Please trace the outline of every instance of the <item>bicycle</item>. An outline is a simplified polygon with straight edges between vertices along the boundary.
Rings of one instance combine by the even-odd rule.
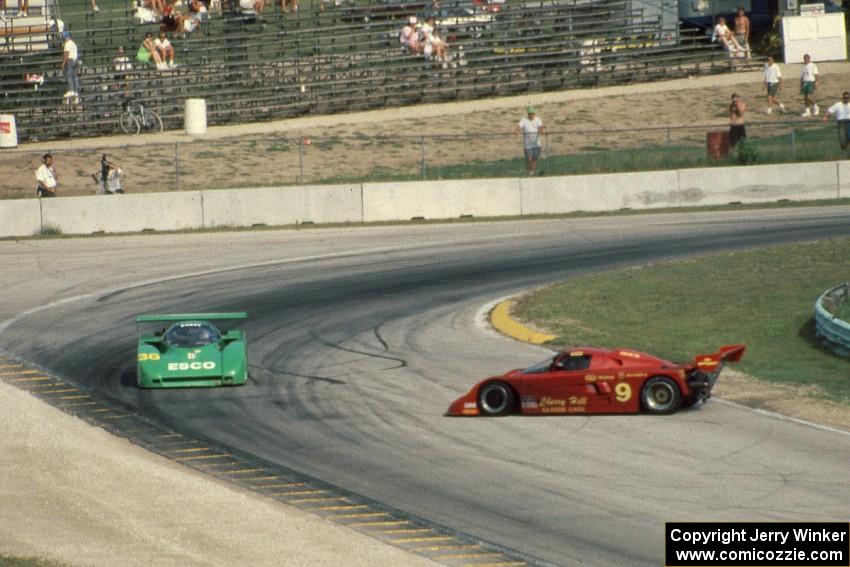
[[[163,124],[159,115],[139,101],[129,101],[122,104],[122,112],[119,118],[119,123],[123,131],[128,134],[138,134],[141,132],[163,132]]]

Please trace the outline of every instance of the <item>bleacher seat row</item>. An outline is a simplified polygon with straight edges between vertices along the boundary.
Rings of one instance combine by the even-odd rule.
[[[118,67],[113,60],[120,46],[132,60],[146,32],[158,30],[157,24],[138,24],[128,0],[126,4],[96,18],[90,13],[75,18],[69,8],[63,13],[83,56],[79,104],[63,104],[64,81],[59,70],[62,56],[61,41],[50,23],[59,16],[44,9],[25,33],[17,23],[7,29],[5,50],[0,50],[0,82],[3,94],[0,111],[16,114],[20,140],[117,133],[117,120],[123,101],[137,98],[159,112],[168,128],[182,127],[184,99],[198,97],[207,99],[208,123],[246,122],[314,113],[325,113],[542,91],[575,87],[623,83],[729,70],[730,64],[722,52],[699,35],[690,36],[661,27],[660,21],[628,8],[623,0],[528,2],[507,3],[503,12],[478,16],[474,27],[456,16],[438,13],[437,28],[449,42],[450,64],[442,65],[402,50],[397,35],[410,13],[386,13],[386,4],[373,6],[380,17],[369,17],[369,6],[306,4],[295,14],[283,14],[271,5],[262,17],[229,11],[220,17],[212,16],[193,33],[172,37],[178,67],[163,71],[137,61]],[[31,0],[31,7],[47,0]],[[28,40],[33,49],[21,48]]]

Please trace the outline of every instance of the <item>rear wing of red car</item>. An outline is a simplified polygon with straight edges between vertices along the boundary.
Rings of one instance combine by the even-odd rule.
[[[726,362],[737,362],[741,360],[746,350],[746,345],[733,345],[721,346],[718,352],[710,354],[701,354],[696,356],[694,360],[694,366],[703,372],[717,376],[720,372]]]

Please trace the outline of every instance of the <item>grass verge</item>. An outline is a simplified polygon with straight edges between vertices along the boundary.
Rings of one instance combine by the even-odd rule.
[[[32,557],[22,557],[7,555],[0,552],[0,566],[5,567],[71,567],[71,564],[64,562],[60,562]]]
[[[727,253],[641,267],[579,278],[532,293],[520,300],[514,311],[519,317],[558,336],[552,344],[593,344],[612,347],[627,346],[679,361],[689,361],[697,353],[712,351],[722,344],[746,343],[749,351],[738,368],[760,379],[787,384],[812,385],[825,397],[843,403],[850,403],[850,360],[837,357],[821,347],[814,334],[814,303],[823,291],[850,279],[850,238]]]

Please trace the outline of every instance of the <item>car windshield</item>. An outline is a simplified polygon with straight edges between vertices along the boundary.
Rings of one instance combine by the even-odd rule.
[[[180,347],[193,347],[204,346],[216,342],[220,339],[220,333],[214,326],[206,322],[185,322],[175,324],[167,330],[164,336],[165,341],[170,345]]]
[[[549,370],[553,362],[555,357],[549,357],[541,361],[530,366],[523,370],[524,373],[538,373],[545,372]]]

